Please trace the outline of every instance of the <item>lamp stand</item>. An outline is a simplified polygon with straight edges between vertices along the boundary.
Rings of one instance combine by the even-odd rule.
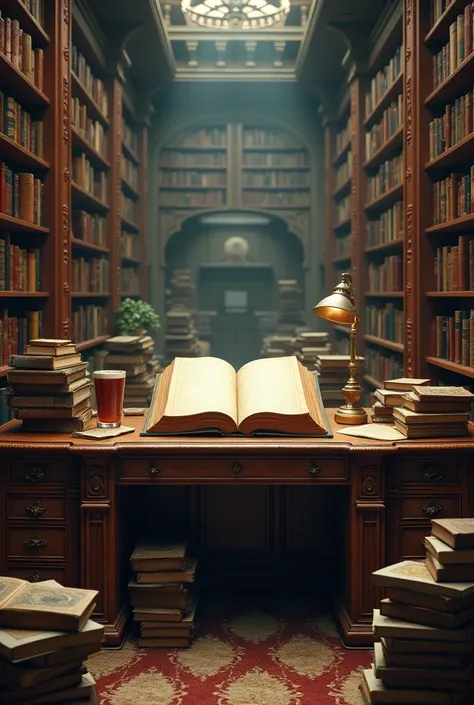
[[[351,324],[350,333],[350,349],[349,378],[345,385],[342,389],[342,393],[345,403],[335,411],[334,418],[337,423],[346,424],[362,424],[367,422],[367,414],[359,402],[362,394],[362,388],[355,378],[358,367],[356,360],[356,350],[357,320]]]

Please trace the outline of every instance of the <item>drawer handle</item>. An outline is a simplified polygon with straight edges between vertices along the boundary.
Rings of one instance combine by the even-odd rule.
[[[26,511],[32,515],[32,516],[37,517],[43,514],[47,509],[47,507],[39,500],[34,503],[25,507]]]
[[[158,466],[151,466],[147,467],[147,469],[148,474],[152,477],[154,477],[160,474],[161,472],[161,468]]]
[[[439,513],[443,511],[443,506],[439,504],[436,504],[433,500],[429,500],[426,504],[421,505],[421,509],[425,515],[431,517],[436,517]]]
[[[40,535],[35,535],[24,541],[24,545],[28,546],[29,548],[36,549],[42,548],[47,546],[48,542],[45,538]]]
[[[231,466],[231,471],[234,475],[238,475],[242,473],[243,469],[242,465],[240,463],[236,462]]]
[[[45,479],[45,471],[40,467],[35,465],[31,465],[25,473],[25,479],[32,483],[39,483]]]
[[[425,479],[429,482],[434,484],[443,480],[443,474],[437,470],[435,466],[425,466],[424,473]]]
[[[315,476],[321,474],[322,470],[320,466],[319,467],[315,461],[311,461],[309,466],[308,466],[306,470],[309,475]]]
[[[32,583],[36,583],[41,582],[47,580],[47,579],[42,573],[35,569],[32,573],[28,574],[25,579],[29,582]]]

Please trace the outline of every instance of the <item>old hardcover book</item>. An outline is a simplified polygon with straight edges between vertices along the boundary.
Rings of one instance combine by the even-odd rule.
[[[426,641],[471,642],[474,636],[474,628],[471,626],[463,628],[453,629],[443,629],[411,622],[407,622],[382,615],[378,609],[375,609],[373,615],[373,625],[374,633],[378,640],[382,637],[392,637],[406,639],[420,639]]]
[[[184,569],[186,552],[186,543],[182,541],[172,541],[170,542],[147,542],[139,543],[134,550],[130,559],[133,571],[155,571],[180,570]]]
[[[133,609],[133,619],[138,622],[140,621],[149,623],[162,622],[173,623],[181,621],[185,614],[185,610],[177,608],[166,608],[141,606]]]
[[[190,598],[186,590],[179,593],[167,593],[159,591],[145,590],[141,587],[130,588],[130,599],[133,607],[157,607],[172,608],[182,610],[186,610],[190,602]]]
[[[424,401],[432,401],[439,400],[449,402],[447,401],[469,400],[474,403],[474,395],[463,387],[451,386],[414,386],[413,391],[419,400]]]
[[[139,572],[136,577],[138,583],[180,583],[178,582],[189,583],[194,582],[196,573],[197,563],[197,559],[191,559],[186,562],[185,566],[182,570],[174,571]]]
[[[474,596],[471,595],[465,598],[447,597],[443,595],[438,595],[415,591],[411,589],[406,589],[394,587],[387,587],[385,590],[386,597],[395,602],[445,612],[454,612],[467,609],[474,605]]]
[[[385,686],[380,679],[377,679],[373,669],[364,669],[362,673],[361,691],[367,702],[373,705],[428,705],[462,705],[463,701],[458,694],[437,692],[428,688],[411,689],[403,688],[391,689]]]
[[[11,664],[0,659],[0,684],[9,688],[25,688],[33,686],[58,677],[70,672],[76,671],[82,666],[82,660],[75,661],[52,667],[40,668],[42,667],[30,667],[29,665]]]
[[[32,341],[27,345],[25,347],[25,352],[27,355],[40,356],[54,356],[52,357],[74,354],[76,353],[76,345],[68,341],[64,341],[48,339],[37,339]]]
[[[451,519],[432,519],[432,534],[452,548],[455,549],[474,549],[474,518],[467,518],[461,519],[455,518]]]
[[[86,671],[85,666],[71,673],[65,674],[54,679],[43,683],[20,689],[2,689],[0,692],[0,703],[7,705],[18,703],[18,705],[32,705],[38,702],[40,697],[45,704],[50,702],[49,695],[78,685],[82,682],[82,676]]]
[[[430,400],[422,401],[418,398],[414,392],[407,392],[403,398],[403,406],[406,408],[416,412],[425,413],[446,413],[469,412],[471,408],[472,404],[471,400],[461,397],[457,400],[451,401],[445,401],[440,399],[431,401]]]
[[[466,624],[474,620],[474,605],[467,609],[457,612],[441,612],[436,610],[394,602],[388,598],[380,600],[380,613],[385,616],[435,627],[450,629],[455,629]]]
[[[82,628],[92,612],[98,592],[94,590],[88,590],[64,587],[51,581],[47,583],[30,583],[24,580],[8,577],[0,577],[0,626],[5,627],[24,629],[43,629],[69,631],[76,631]]]
[[[469,565],[451,565],[445,566],[439,562],[435,556],[428,552],[426,556],[426,564],[428,569],[435,581],[440,582],[444,582],[449,581],[453,582],[458,582],[474,581],[474,563]]]
[[[180,621],[169,620],[158,620],[143,619],[140,625],[144,628],[168,628],[179,629],[184,631],[188,631],[194,628],[196,605],[194,604],[189,612],[183,616]],[[152,616],[160,616],[155,614]],[[173,621],[173,624],[169,623]]]
[[[386,662],[383,648],[380,643],[374,643],[374,662],[376,678],[380,679],[386,686],[398,688],[429,688],[436,691],[441,690],[459,692],[468,690],[472,671],[472,666],[460,669],[403,667],[389,666]]]
[[[393,408],[393,414],[394,418],[409,426],[414,425],[441,425],[454,423],[466,424],[469,420],[469,413],[465,412],[451,413],[426,413],[416,412],[406,408],[401,407],[399,408]]]
[[[189,637],[179,637],[147,638],[142,637],[138,638],[138,648],[179,648],[188,647],[191,643]]]
[[[431,380],[424,378],[397,378],[397,379],[384,380],[384,388],[388,390],[403,391],[409,391],[413,390],[414,386],[425,386],[430,384]]]
[[[391,651],[387,639],[381,638],[380,642],[383,648],[385,660],[388,666],[402,667],[437,668],[451,669],[449,668],[461,669],[465,668],[473,663],[473,657],[466,654],[451,654],[445,653],[441,654],[421,653],[399,653]]]
[[[89,643],[82,645],[64,648],[41,655],[15,661],[13,663],[26,666],[30,668],[43,668],[52,667],[77,661],[83,662],[90,656],[100,651],[101,647],[102,637],[99,633],[98,641]],[[2,659],[0,654],[0,661]]]
[[[392,407],[402,406],[403,402],[403,398],[404,392],[400,391],[395,391],[383,389],[377,389],[374,393],[374,398],[378,401],[385,406]]]
[[[140,583],[133,581],[129,581],[128,585],[129,589],[136,589],[145,588],[150,591],[154,594],[165,594],[174,595],[181,594],[185,588],[183,583],[157,583],[155,582],[151,584],[149,583]]]
[[[14,414],[15,418],[26,420],[33,420],[37,419],[44,420],[57,420],[74,419],[79,417],[90,408],[90,393],[86,398],[74,406],[70,407],[50,407],[46,408],[36,407],[14,408]]]
[[[474,582],[456,583],[437,583],[433,578],[424,562],[407,560],[378,570],[373,573],[374,584],[383,587],[394,587],[448,597],[467,598],[474,595]]]
[[[10,359],[10,365],[18,369],[51,370],[57,370],[77,365],[77,364],[81,363],[81,356],[78,352],[77,354],[68,354],[63,356],[57,357],[49,355],[12,355]]]
[[[420,438],[453,437],[463,437],[468,435],[468,427],[467,423],[463,424],[426,424],[407,425],[394,417],[394,427],[402,433],[406,438],[413,439]]]
[[[106,347],[111,351],[116,351],[119,353],[126,352],[130,352],[132,353],[138,350],[145,350],[153,345],[153,339],[149,336],[133,336],[123,335],[121,336],[116,336],[109,338],[106,342]]]
[[[389,651],[395,654],[447,654],[451,655],[455,654],[466,658],[472,658],[472,644],[468,642],[438,641],[436,640],[416,639],[400,637],[395,638],[387,637],[382,637]]]
[[[75,704],[78,700],[78,705],[98,705],[95,681],[89,672],[82,673],[82,680],[76,685],[67,687],[49,694],[29,699],[22,705],[66,705],[66,703],[74,702]]]
[[[9,383],[15,385],[19,384],[45,386],[51,385],[60,386],[68,385],[86,375],[87,363],[84,362],[61,370],[38,370],[14,369],[12,368],[7,371],[7,378]]]
[[[37,408],[46,409],[50,408],[55,409],[70,409],[78,405],[85,400],[90,398],[92,386],[88,377],[83,380],[78,380],[82,383],[75,391],[64,394],[58,394],[53,396],[39,395],[16,395],[14,394],[9,397],[9,403],[12,408]]]
[[[82,628],[77,632],[49,631],[42,630],[0,629],[0,655],[12,662],[44,655],[56,650],[82,646],[99,643],[103,637],[104,627],[89,619]]]
[[[425,538],[425,543],[427,551],[435,557],[442,564],[446,566],[451,565],[462,565],[469,564],[474,565],[474,549],[459,549],[457,550],[452,548],[434,536],[429,536]]]
[[[45,419],[39,418],[23,420],[22,430],[27,433],[71,433],[77,431],[83,431],[87,428],[92,418],[92,411],[89,407],[79,417],[67,419]]]
[[[189,626],[185,628],[175,628],[171,625],[165,626],[163,627],[154,625],[151,627],[145,627],[142,622],[140,633],[141,637],[146,638],[172,638],[176,637],[181,638],[191,638],[193,633],[193,627]]]
[[[210,357],[192,358],[175,358],[157,380],[148,416],[145,423],[145,434],[156,434],[218,431],[227,435],[239,431],[245,434],[257,432],[298,435],[325,436],[330,435],[329,427],[322,402],[316,376],[310,372],[293,356],[255,360],[245,365],[237,372],[224,360]]]

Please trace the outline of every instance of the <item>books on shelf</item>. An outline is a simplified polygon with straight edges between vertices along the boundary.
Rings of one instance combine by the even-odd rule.
[[[372,293],[385,292],[397,292],[403,290],[403,258],[399,255],[393,255],[385,258],[380,262],[370,261],[368,267],[368,291]]]
[[[122,257],[136,259],[140,259],[140,242],[139,238],[136,233],[130,233],[122,230],[121,239],[121,251]]]
[[[279,130],[274,130],[266,128],[244,128],[243,135],[243,145],[244,149],[249,147],[287,149],[297,148],[288,135]]]
[[[129,589],[135,620],[140,626],[139,647],[166,648],[188,647],[192,642],[194,633],[196,605],[196,591],[190,584],[194,583],[196,578],[197,560],[189,556],[187,542],[179,540],[140,542],[135,548],[130,559],[133,575],[129,583]]]
[[[92,418],[91,403],[91,386],[86,371],[86,365],[82,362],[80,354],[76,353],[75,345],[66,340],[34,339],[26,348],[26,353],[22,355],[11,355],[10,362],[12,369],[7,370],[7,378],[12,387],[10,402],[15,418],[23,420],[23,430],[27,432],[68,432],[72,430],[84,430]],[[66,348],[66,354],[60,348]]]
[[[83,210],[74,210],[72,216],[72,233],[73,237],[84,242],[84,243],[98,246],[105,247],[107,242],[107,219],[96,213],[89,213]]]
[[[108,96],[103,82],[98,77],[94,76],[91,68],[84,57],[75,45],[73,45],[71,55],[71,67],[73,72],[77,77],[85,89],[90,95],[98,106],[102,115],[107,119],[108,113]]]
[[[437,247],[434,262],[434,271],[437,291],[474,291],[474,234],[463,234],[457,238],[457,244]]]
[[[125,119],[122,119],[122,141],[134,155],[138,155],[139,148],[139,144],[138,133],[130,127],[127,123]]]
[[[105,159],[107,158],[107,136],[106,131],[102,122],[89,117],[87,106],[81,103],[80,98],[71,98],[71,125],[77,129],[91,148]]]
[[[401,154],[386,161],[380,165],[376,174],[367,178],[367,200],[369,204],[376,200],[389,191],[403,183],[403,155]]]
[[[380,121],[375,124],[366,132],[365,149],[366,160],[368,160],[398,131],[403,124],[403,96],[401,92],[395,101],[392,101],[390,105],[385,109],[381,117]]]
[[[89,258],[81,257],[73,257],[71,263],[71,287],[73,292],[80,292],[103,293],[108,291],[109,287],[109,262],[106,256]]]
[[[19,21],[8,17],[4,10],[0,15],[0,54],[4,55],[25,77],[29,81],[36,86],[39,91],[43,92],[43,48],[34,48],[34,43],[31,35],[24,31]]]
[[[380,214],[377,219],[370,219],[367,224],[367,246],[371,247],[403,239],[404,227],[403,201],[398,201],[388,209]]]
[[[349,355],[335,354],[326,354],[318,354],[315,366],[318,376],[322,399],[327,406],[334,406],[334,401],[338,407],[342,400],[342,387],[346,384],[349,375],[348,368],[350,357]],[[357,361],[360,370],[363,366],[364,358],[358,356]]]
[[[351,178],[352,174],[352,152],[349,151],[346,160],[336,168],[335,173],[335,184],[336,190],[340,188]]]
[[[43,121],[33,119],[30,113],[24,109],[20,103],[0,90],[0,132],[28,151],[42,159],[43,157]],[[0,41],[0,51],[1,49],[1,39]]]
[[[447,38],[447,42],[442,49],[433,55],[433,87],[435,88],[445,81],[471,53],[473,49],[473,34],[472,11],[471,3],[468,3],[463,13],[459,13],[455,21],[450,24]]]
[[[225,127],[212,127],[208,128],[202,128],[193,131],[186,135],[180,144],[184,147],[210,148],[215,147],[225,147],[227,142],[227,131]]]
[[[308,157],[305,151],[292,151],[287,153],[283,152],[267,152],[263,151],[255,152],[244,152],[243,157],[243,168],[248,167],[257,168],[305,168],[309,169],[309,162]],[[213,159],[211,165],[225,166],[225,158],[222,154],[221,164],[217,164],[216,154]]]
[[[121,176],[130,186],[136,190],[138,190],[138,168],[135,163],[122,154],[121,157]]]
[[[39,226],[43,226],[44,198],[43,182],[32,173],[18,172],[12,169],[3,162],[0,161],[0,212],[13,217]]]
[[[335,150],[336,156],[340,154],[349,144],[351,140],[351,117],[349,116],[345,124],[341,129],[336,132],[335,137]]]
[[[336,202],[335,207],[336,216],[335,220],[336,226],[340,225],[349,219],[350,215],[350,197],[346,196]]]
[[[433,325],[433,337],[432,348],[434,353],[437,357],[467,366],[474,364],[474,309],[463,310],[459,309],[454,311],[454,316],[446,316],[440,315],[436,316]]]
[[[473,116],[473,91],[472,88],[469,92],[460,96],[452,103],[446,105],[444,114],[439,117],[435,117],[431,120],[429,128],[429,155],[431,160],[436,158],[455,145],[474,131]]]
[[[11,235],[4,232],[0,238],[0,291],[36,292],[41,290],[41,254],[39,249],[27,249],[11,243]]]
[[[160,188],[186,187],[213,188],[225,188],[227,184],[227,177],[225,171],[219,171],[213,172],[208,170],[204,171],[180,170],[174,171],[166,170],[160,172]],[[249,183],[245,185],[264,185],[262,177],[258,174],[248,174],[250,178],[245,181],[251,181],[254,177],[263,183],[260,184],[253,184]]]
[[[134,199],[127,197],[123,192],[121,195],[121,209],[122,217],[124,218],[133,224],[137,224],[137,207],[136,202]]]
[[[435,225],[444,223],[451,220],[466,216],[474,212],[474,165],[469,168],[464,166],[461,173],[453,173],[444,179],[433,182],[433,224]]]
[[[107,192],[108,178],[106,172],[93,166],[84,153],[79,156],[73,156],[72,161],[72,174],[74,183],[82,189],[96,198],[106,205],[107,197]]]
[[[244,185],[243,196],[243,205],[252,207],[273,208],[309,208],[310,204],[310,196],[308,190],[291,192],[270,192],[263,190],[246,190]]]
[[[73,307],[72,316],[71,334],[74,340],[85,341],[107,334],[108,326],[107,308],[97,305],[79,305],[75,304]]]
[[[366,368],[367,374],[376,380],[381,380],[388,378],[400,377],[404,374],[403,356],[401,353],[384,351],[368,343],[365,356],[367,361]]]
[[[380,338],[398,343],[403,342],[405,329],[404,312],[401,303],[395,302],[390,302],[381,307],[374,305],[370,305],[366,306],[366,315],[365,317],[367,329],[371,334]]]
[[[121,268],[121,287],[122,295],[129,295],[127,296],[138,295],[140,292],[140,282],[139,273],[137,269],[133,266],[128,265]]]
[[[402,71],[402,65],[403,56],[401,47],[398,47],[395,53],[389,61],[372,79],[370,84],[370,88],[365,97],[365,113],[367,118],[372,113],[385,94],[390,88]]]
[[[263,431],[267,434],[327,435],[329,429],[320,397],[317,379],[293,357],[286,357],[256,360],[243,366],[237,373],[226,361],[217,358],[204,357],[197,359],[176,358],[164,371],[157,382],[144,430],[148,434],[156,434],[216,431],[229,434],[239,431],[245,434]]]

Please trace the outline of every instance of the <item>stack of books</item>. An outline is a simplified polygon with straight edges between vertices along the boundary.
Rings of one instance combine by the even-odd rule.
[[[151,542],[141,543],[137,545],[131,557],[131,565],[134,575],[129,584],[130,597],[133,608],[134,619],[140,626],[140,637],[137,644],[141,647],[172,648],[188,647],[193,640],[196,603],[193,589],[196,575],[197,560],[188,556],[186,542],[175,541],[167,543]]]
[[[474,519],[470,518],[459,519],[455,518],[432,520],[432,535],[425,538],[426,554],[426,565],[433,578],[437,582],[445,581],[452,582],[474,582]],[[474,617],[474,600],[473,602],[473,619]]]
[[[261,355],[263,357],[279,357],[293,355],[294,353],[294,345],[295,337],[291,335],[274,335],[264,337],[262,342]]]
[[[422,386],[430,384],[430,380],[422,378],[399,378],[395,379],[385,380],[383,389],[378,389],[373,393],[372,416],[372,423],[393,423],[394,419],[393,408],[403,406],[403,400],[406,393],[412,391],[415,386]]]
[[[319,376],[319,385],[321,392],[322,399],[326,406],[330,406],[331,401],[338,406],[343,399],[341,389],[346,383],[349,377],[349,372],[348,367],[350,358],[349,355],[325,354],[321,354],[317,356],[315,368]],[[358,356],[357,360],[360,370],[363,365],[364,358]]]
[[[153,339],[149,336],[135,336],[123,335],[109,338],[106,342],[108,353],[104,360],[104,369],[118,369],[126,371],[126,377],[124,397],[124,407],[148,407],[151,400],[156,375],[159,370],[159,364],[156,358]]]
[[[213,319],[217,316],[217,311],[205,311],[201,310],[196,312],[194,322],[195,320],[195,324],[196,330],[199,340],[204,341],[211,341],[212,337],[212,329]]]
[[[474,395],[463,387],[447,386],[414,386],[412,390],[403,396],[403,407],[396,407],[393,411],[395,426],[406,438],[455,437],[467,435],[471,408],[474,399]]]
[[[277,315],[276,311],[263,311],[255,310],[254,315],[258,322],[258,327],[259,333],[262,338],[273,335],[275,333],[277,322]]]
[[[474,702],[474,645],[474,582],[441,583],[434,580],[424,561],[405,561],[377,571],[373,574],[375,585],[384,588],[386,597],[380,601],[380,609],[374,610],[373,625],[375,638],[374,661],[371,669],[364,670],[360,690],[365,704],[385,703],[390,704],[413,703],[448,705],[467,705]]]
[[[165,354],[166,359],[169,363],[176,357],[196,357],[200,356],[201,350],[191,311],[181,309],[175,309],[167,312],[166,317]]]
[[[191,270],[187,269],[176,269],[172,271],[169,290],[168,293],[168,304],[170,309],[172,310],[176,308],[181,309],[193,309],[193,304],[192,302],[195,288],[192,276]]]
[[[306,331],[300,331],[297,335],[294,341],[294,353],[298,359],[305,367],[311,371],[315,371],[317,360],[319,355],[330,354],[331,347],[328,341],[328,333],[324,332]]]
[[[277,283],[280,302],[279,309],[276,332],[283,335],[291,335],[295,338],[296,329],[303,324],[302,301],[302,292],[298,284],[297,280],[278,280]]]
[[[0,592],[2,596],[2,604],[0,608],[0,699],[2,703],[27,705],[52,704],[63,705],[72,702],[82,705],[97,705],[95,682],[84,663],[89,656],[100,650],[104,630],[103,626],[89,619],[95,605],[96,591],[66,588],[52,580],[34,584],[16,578],[0,577]]]
[[[87,363],[82,361],[80,353],[77,353],[75,345],[68,340],[40,338],[31,340],[25,349],[25,355],[11,355],[7,378],[12,390],[8,401],[14,412],[14,417],[23,421],[24,432],[68,432],[81,431],[86,429],[92,417],[91,402],[91,382],[87,370]]]

